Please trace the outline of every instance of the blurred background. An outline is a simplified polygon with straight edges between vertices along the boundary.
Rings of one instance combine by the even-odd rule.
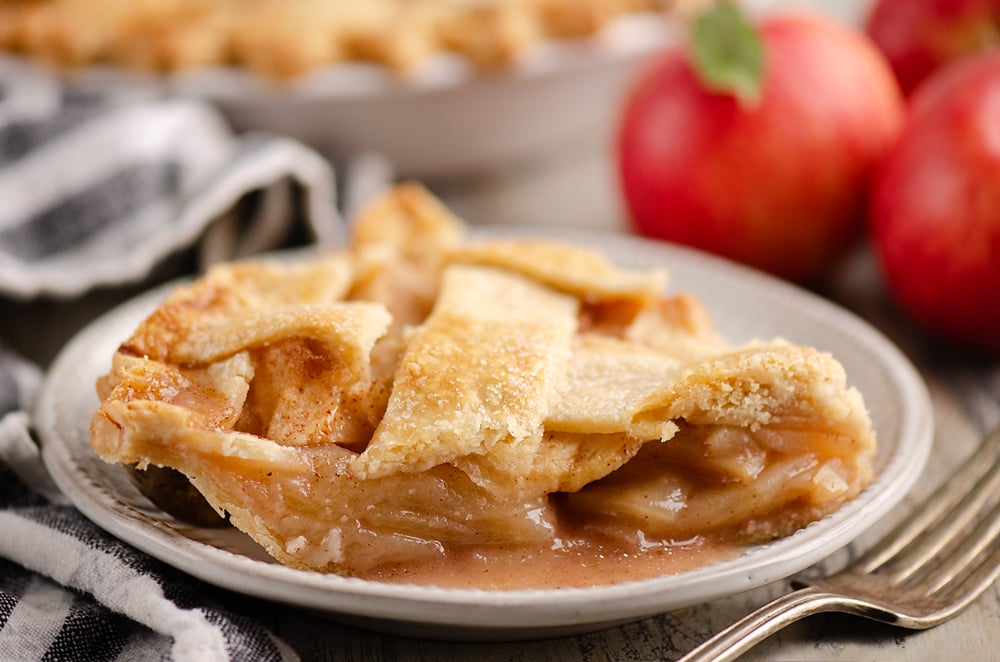
[[[0,46],[8,45],[7,65],[30,75],[56,75],[72,86],[118,94],[173,94],[211,100],[237,131],[267,131],[301,140],[331,158],[345,179],[353,161],[369,177],[418,178],[445,197],[470,222],[568,225],[620,229],[626,227],[614,171],[613,141],[625,98],[645,64],[665,48],[683,39],[679,16],[704,2],[680,0],[667,3],[622,2],[621,7],[668,4],[675,7],[664,12],[626,10],[594,22],[592,34],[549,35],[507,62],[487,70],[469,65],[468,57],[437,54],[400,75],[391,62],[374,64],[350,59],[309,70],[308,61],[290,77],[275,64],[249,63],[256,71],[196,65],[200,42],[160,47],[169,53],[186,46],[194,55],[179,57],[181,70],[163,75],[141,72],[162,65],[163,54],[150,55],[126,41],[126,56],[111,55],[94,45],[106,37],[117,17],[100,14],[116,3],[83,3],[48,22],[35,19],[28,44],[0,28]],[[868,11],[869,0],[746,0],[741,4],[755,17],[790,9],[816,10],[859,27]],[[11,34],[17,7],[47,3],[0,1],[0,20]],[[273,17],[274,39],[308,40],[281,32],[297,26],[285,15]],[[162,25],[143,25],[139,39],[164,41]],[[177,1],[164,3],[171,16],[191,11]],[[274,43],[261,38],[247,46],[263,53]],[[303,46],[294,56],[324,58]],[[322,11],[301,19],[322,26]],[[460,44],[457,48],[464,55],[473,50]],[[130,3],[139,8],[157,3]]]

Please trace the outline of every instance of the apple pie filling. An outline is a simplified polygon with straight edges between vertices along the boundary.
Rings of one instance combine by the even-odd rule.
[[[296,263],[255,262],[218,266],[201,279],[177,288],[114,354],[111,371],[97,382],[102,402],[91,423],[92,446],[105,461],[181,472],[216,510],[281,562],[296,567],[381,580],[499,588],[601,584],[697,567],[755,543],[790,534],[852,499],[871,479],[875,441],[864,403],[829,354],[779,341],[732,346],[715,333],[705,309],[690,295],[664,295],[665,273],[623,271],[592,251],[557,243],[505,240],[468,243],[461,222],[419,187],[403,186],[390,191],[357,220],[349,248]]]

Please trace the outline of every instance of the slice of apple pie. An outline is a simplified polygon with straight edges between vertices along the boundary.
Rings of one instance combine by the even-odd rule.
[[[293,262],[248,262],[216,267],[200,279],[177,288],[113,355],[111,371],[97,383],[102,402],[91,423],[93,449],[108,462],[172,468],[187,477],[213,508],[285,565],[383,580],[486,587],[587,585],[677,570],[678,549],[689,549],[688,567],[801,528],[851,499],[871,481],[875,439],[862,399],[831,355],[780,341],[731,346],[715,332],[705,310],[691,295],[667,295],[665,273],[623,271],[597,253],[570,245],[533,240],[468,241],[462,223],[423,189],[409,184],[388,192],[356,221],[349,248]]]

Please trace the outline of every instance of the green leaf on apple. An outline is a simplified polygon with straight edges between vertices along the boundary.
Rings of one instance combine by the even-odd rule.
[[[691,27],[691,49],[695,71],[706,89],[718,92],[732,94],[745,107],[753,107],[760,100],[764,61],[764,50],[757,31],[735,4],[727,0],[721,0],[710,4],[709,8],[696,17]]]

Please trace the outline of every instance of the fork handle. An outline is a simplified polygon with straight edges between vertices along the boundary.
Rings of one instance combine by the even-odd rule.
[[[821,612],[836,611],[856,612],[857,606],[842,597],[813,586],[809,586],[784,595],[766,604],[701,644],[682,657],[676,662],[726,662],[734,659],[768,637],[789,625],[807,616]]]

